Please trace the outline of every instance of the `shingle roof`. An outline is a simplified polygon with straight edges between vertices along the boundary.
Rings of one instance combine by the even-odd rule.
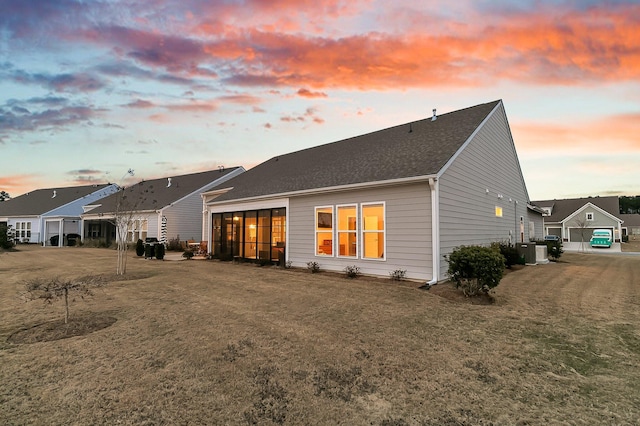
[[[41,215],[55,209],[105,188],[112,184],[102,184],[100,185],[93,185],[69,187],[57,188],[51,188],[35,190],[4,202],[0,202],[0,217],[33,216]],[[53,196],[55,190],[55,197]]]
[[[440,115],[433,121],[429,118],[404,124],[367,134],[274,157],[226,183],[232,190],[216,198],[215,202],[313,189],[430,175],[436,174],[456,152],[488,115],[502,101],[496,101]]]
[[[167,177],[140,182],[124,189],[126,195],[136,211],[147,211],[161,209],[200,189],[210,190],[213,186],[213,182],[238,169],[240,167],[234,167],[221,170],[215,170],[191,174]],[[119,194],[114,194],[93,203],[101,205],[89,211],[88,214],[111,213],[115,211]],[[169,179],[171,179],[171,185],[168,186]]]
[[[640,227],[640,214],[621,214],[617,216],[624,221],[623,226],[632,227]]]
[[[607,197],[593,197],[570,199],[531,201],[531,203],[540,207],[552,207],[552,212],[550,216],[545,217],[545,222],[561,222],[589,202],[604,210],[610,214],[619,218],[619,201],[617,196],[611,196]]]

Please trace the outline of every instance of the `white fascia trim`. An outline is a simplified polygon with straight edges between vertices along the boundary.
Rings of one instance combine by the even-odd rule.
[[[211,213],[226,213],[240,211],[258,210],[272,208],[286,208],[287,213],[289,210],[289,198],[279,198],[277,199],[259,200],[240,202],[235,200],[227,204],[209,205],[208,204],[206,212]]]
[[[572,219],[577,215],[583,211],[588,207],[590,207],[596,210],[621,224],[623,222],[622,220],[590,202],[588,202],[573,213],[568,216],[562,221],[560,223],[564,224]]]
[[[219,201],[220,202],[212,201],[207,203],[208,206],[213,206],[217,204],[223,204],[231,202],[238,203],[259,200],[268,200],[274,198],[281,198],[321,194],[329,192],[338,192],[375,187],[391,186],[405,183],[428,182],[430,178],[437,177],[434,175],[423,175],[419,176],[411,177],[369,182],[318,188],[280,193],[257,196],[240,199]]]
[[[470,143],[479,131],[494,114],[502,105],[501,99],[494,108],[476,128],[463,144],[456,152],[440,170],[437,175],[439,179],[451,165]]]
[[[219,178],[184,196],[179,199],[174,201],[167,206],[162,207],[165,208],[178,203],[189,197],[193,196],[195,194],[204,194],[208,192],[203,192],[205,188],[212,185],[217,185],[221,184],[230,179],[244,172],[246,170],[240,166],[239,168]]]

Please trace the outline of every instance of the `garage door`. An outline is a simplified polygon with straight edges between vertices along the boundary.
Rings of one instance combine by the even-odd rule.
[[[613,236],[613,228],[602,227],[600,228],[587,228],[583,229],[579,228],[569,228],[570,236],[570,240],[568,241],[575,242],[579,242],[583,241],[586,242],[590,241],[592,234],[594,229],[610,229]]]

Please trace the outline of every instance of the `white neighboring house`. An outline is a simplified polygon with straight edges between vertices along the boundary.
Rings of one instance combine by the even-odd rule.
[[[167,177],[139,182],[116,193],[85,206],[85,211],[82,215],[82,240],[99,240],[108,245],[117,239],[114,221],[117,212],[131,218],[127,235],[127,242],[135,242],[139,239],[144,241],[148,237],[154,237],[164,242],[177,238],[183,241],[190,240],[199,241],[203,240],[203,217],[201,193],[212,189],[245,171],[243,167],[232,167],[190,174]]]
[[[371,133],[274,157],[212,191],[203,194],[204,209],[209,212],[208,239],[213,255],[224,259],[241,258],[263,261],[290,261],[292,266],[301,267],[315,260],[323,270],[343,271],[346,266],[357,265],[364,274],[388,277],[392,271],[405,270],[407,278],[436,282],[446,279],[447,264],[444,257],[459,245],[486,245],[496,241],[525,242],[542,237],[542,210],[529,204],[529,199],[502,101],[495,101],[456,111],[431,117]]]
[[[82,234],[81,219],[84,205],[89,204],[116,192],[119,187],[114,184],[102,184],[100,185],[39,189],[0,203],[0,222],[4,222],[15,231],[16,243],[39,243],[47,245],[63,246],[70,241],[66,238],[70,235],[78,235]]]

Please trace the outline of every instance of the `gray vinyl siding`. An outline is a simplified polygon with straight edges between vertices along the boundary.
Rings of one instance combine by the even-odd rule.
[[[495,241],[519,241],[520,229],[520,216],[524,217],[524,239],[528,242],[528,217],[527,202],[529,201],[514,145],[512,141],[504,110],[501,103],[479,129],[470,142],[444,172],[439,179],[440,209],[440,279],[445,279],[448,266],[444,257],[456,247],[463,245],[487,245]],[[503,217],[496,217],[495,207],[503,207]]]
[[[306,262],[317,261],[321,269],[342,272],[346,266],[357,265],[363,274],[389,277],[389,272],[399,269],[407,270],[407,278],[413,279],[428,280],[432,278],[431,208],[430,189],[426,182],[383,187],[375,189],[356,190],[290,198],[287,226],[289,230],[287,245],[288,257],[294,267],[306,267]],[[358,204],[358,230],[360,230],[360,203],[385,202],[386,249],[385,260],[353,258],[315,256],[315,207],[351,204]],[[358,244],[359,257],[363,252],[359,232],[358,237]]]
[[[202,239],[203,209],[200,193],[195,193],[162,210],[162,214],[167,217],[167,240],[179,237],[181,241],[192,240],[199,241]],[[160,227],[160,217],[156,221],[156,228]]]
[[[527,212],[528,218],[528,222],[534,222],[534,232],[535,234],[533,240],[542,240],[544,237],[544,226],[543,217],[541,214],[528,210]]]

